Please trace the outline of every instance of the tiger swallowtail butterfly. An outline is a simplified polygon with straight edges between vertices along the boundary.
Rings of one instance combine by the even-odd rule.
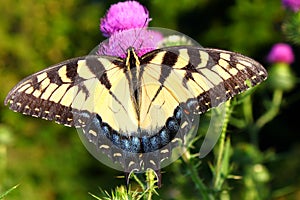
[[[149,168],[155,170],[160,181],[160,162],[171,155],[172,148],[166,146],[177,139],[183,140],[185,133],[189,131],[191,124],[197,115],[203,113],[247,89],[256,85],[266,79],[268,73],[259,63],[250,58],[237,53],[221,50],[190,46],[174,46],[155,49],[138,58],[135,48],[127,48],[127,55],[125,59],[112,56],[91,55],[68,60],[47,68],[24,79],[11,90],[5,100],[5,104],[12,110],[23,114],[54,121],[60,124],[81,129],[89,142],[115,162],[121,163],[124,167],[125,172],[129,173]]]

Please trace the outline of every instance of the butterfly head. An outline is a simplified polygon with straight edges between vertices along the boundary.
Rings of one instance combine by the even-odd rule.
[[[129,68],[131,68],[136,67],[140,65],[140,59],[134,47],[130,46],[131,47],[127,48],[127,55],[125,61],[126,66]]]

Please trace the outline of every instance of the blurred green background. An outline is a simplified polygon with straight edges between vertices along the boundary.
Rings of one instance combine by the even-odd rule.
[[[94,199],[87,193],[100,194],[99,187],[109,191],[117,185],[124,184],[124,179],[116,177],[123,174],[111,169],[100,163],[89,154],[81,143],[75,129],[61,126],[54,123],[26,116],[13,112],[0,103],[0,194],[17,184],[20,184],[18,188],[9,194],[5,199],[45,199],[49,200],[60,199]],[[111,4],[118,1],[74,0],[22,0],[0,0],[0,102],[2,102],[11,88],[23,78],[48,66],[70,58],[88,54],[94,47],[104,39],[99,30],[99,21]],[[269,70],[269,65],[266,61],[266,57],[272,45],[278,42],[287,42],[281,30],[281,25],[287,14],[279,0],[176,0],[155,0],[147,1],[139,1],[148,8],[152,19],[150,26],[173,29],[186,34],[198,41],[202,46],[219,48],[240,52],[259,61]],[[283,101],[279,114],[276,118],[261,129],[257,139],[258,145],[254,145],[252,139],[245,128],[228,127],[233,148],[237,153],[232,158],[232,162],[239,166],[253,166],[246,162],[263,163],[271,177],[263,185],[266,195],[261,199],[300,199],[300,154],[299,107],[300,91],[297,84],[294,89],[284,93]],[[178,165],[174,164],[164,169],[163,180],[163,188],[159,191],[161,199],[178,199],[182,198],[198,199],[192,182]],[[258,93],[254,98],[254,116],[263,112],[262,108],[255,106],[263,98],[271,98],[267,87],[262,86]],[[229,186],[233,199],[241,199],[241,193],[244,183],[240,180],[231,180]],[[296,77],[300,74],[299,57],[299,46],[293,46],[297,60],[291,65]],[[252,173],[237,171],[233,173],[246,176]],[[209,181],[209,175],[203,174],[203,178]],[[209,156],[202,162],[204,163],[209,160]]]

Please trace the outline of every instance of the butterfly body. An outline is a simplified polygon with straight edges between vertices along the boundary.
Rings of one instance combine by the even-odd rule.
[[[184,141],[184,137],[189,131],[196,120],[196,116],[242,92],[266,79],[268,73],[259,63],[249,58],[233,52],[189,46],[176,46],[153,50],[139,58],[134,48],[128,48],[126,58],[122,59],[117,57],[92,55],[68,60],[36,73],[24,79],[12,89],[5,99],[5,105],[9,104],[10,109],[28,115],[54,121],[58,123],[82,129],[87,139],[114,161],[123,163],[126,172],[150,168],[159,171],[161,161],[171,156],[172,149],[178,140]]]

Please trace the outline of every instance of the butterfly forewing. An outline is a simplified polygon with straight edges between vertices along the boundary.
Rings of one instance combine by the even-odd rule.
[[[9,104],[10,109],[24,114],[42,118],[48,120],[53,120],[61,124],[68,126],[80,125],[80,123],[74,121],[73,117],[74,113],[78,113],[82,112],[93,113],[97,108],[94,101],[91,105],[91,99],[99,99],[94,97],[95,95],[107,97],[103,93],[109,86],[109,80],[106,79],[106,72],[118,68],[115,63],[119,63],[118,58],[106,57],[107,56],[101,57],[102,64],[100,61],[96,63],[90,62],[93,61],[98,60],[99,56],[88,56],[86,57],[74,58],[48,68],[24,79],[10,91],[5,100],[5,105]]]
[[[215,107],[239,93],[246,90],[251,87],[256,85],[266,79],[267,73],[262,65],[250,58],[237,53],[222,50],[202,48],[186,46],[180,46],[176,47],[167,47],[150,52],[143,57],[143,62],[150,63],[154,66],[166,66],[170,68],[170,72],[164,75],[166,80],[164,86],[175,93],[180,102],[185,102],[192,105],[195,99],[197,99],[197,105],[195,105],[193,112],[202,113],[206,111],[211,107]],[[189,91],[186,93],[182,92],[184,91]]]

